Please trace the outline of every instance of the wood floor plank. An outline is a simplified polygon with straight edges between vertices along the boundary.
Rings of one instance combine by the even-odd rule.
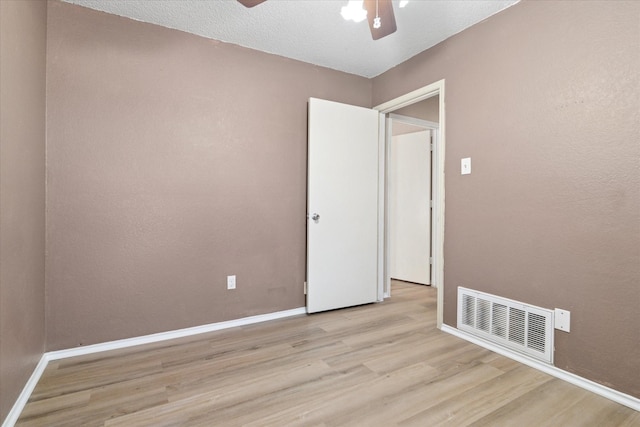
[[[25,407],[25,408],[21,414],[21,420],[27,420],[40,417],[53,412],[60,413],[61,411],[72,410],[81,406],[85,406],[89,402],[92,392],[90,389],[78,392],[70,393],[48,399],[33,402]]]
[[[567,407],[576,403],[583,397],[584,390],[555,378],[553,378],[530,391],[491,412],[470,425],[475,427],[486,426],[529,425],[540,426],[551,420],[557,413],[562,411]],[[590,414],[590,419],[595,414]],[[574,425],[582,425],[578,423]]]
[[[231,407],[237,407],[246,402],[251,401],[263,395],[270,395],[293,383],[305,383],[329,374],[332,370],[321,361],[303,363],[296,366],[291,366],[289,370],[284,372],[273,372],[261,376],[256,379],[247,378],[232,385],[227,385],[216,387],[212,384],[209,391],[199,389],[194,393],[180,389],[182,393],[173,395],[169,403],[147,410],[110,420],[106,425],[114,426],[143,425],[147,423],[152,423],[159,411],[165,414],[164,421],[169,422],[184,422],[197,415],[210,413],[218,415],[223,411]]]
[[[115,383],[133,378],[142,378],[153,373],[161,372],[161,364],[159,360],[149,359],[136,363],[96,365],[75,369],[65,370],[65,372],[58,375],[46,377],[39,382],[33,392],[30,400],[35,401],[89,389]]]
[[[460,371],[458,375],[450,376],[445,379],[439,376],[436,368],[431,378],[423,378],[418,382],[403,387],[400,393],[385,393],[376,400],[360,406],[329,421],[330,425],[340,426],[345,425],[355,426],[362,425],[394,425],[406,418],[415,415],[425,407],[450,398],[466,390],[479,382],[483,383],[500,375],[502,372],[497,369],[487,365],[478,365],[473,369]],[[385,411],[371,413],[370,404],[385,407]]]
[[[551,427],[573,423],[574,425],[613,426],[623,425],[625,421],[630,417],[627,409],[613,402],[601,398],[595,394],[580,390],[579,392],[583,394],[583,398],[568,406],[553,416],[541,423],[541,427]],[[637,424],[640,425],[640,418]]]
[[[337,389],[323,399],[312,402],[299,402],[294,406],[286,410],[242,425],[254,427],[264,425],[280,425],[303,426],[309,423],[324,422],[329,425],[335,425],[338,420],[350,417],[360,412],[362,408],[370,409],[380,405],[385,396],[402,394],[404,390],[412,388],[424,382],[437,375],[437,371],[424,363],[406,367],[393,373],[373,378],[346,388]]]
[[[618,427],[636,427],[640,426],[640,412],[634,411],[629,415],[629,416],[620,423]]]
[[[430,425],[454,426],[467,425],[494,411],[498,408],[544,383],[552,378],[545,374],[521,365],[517,368],[509,371],[491,381],[480,383],[453,398],[438,402],[430,402],[417,414],[399,423],[403,426],[421,426]]]
[[[637,412],[436,329],[435,325],[436,289],[393,281],[392,298],[380,303],[239,327],[153,344],[54,361],[48,365],[18,421],[17,427],[60,426],[319,426],[540,426],[640,426],[640,417]]]

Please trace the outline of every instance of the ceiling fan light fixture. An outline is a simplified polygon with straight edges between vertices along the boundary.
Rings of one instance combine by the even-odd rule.
[[[346,20],[351,20],[355,22],[360,22],[367,18],[367,12],[363,5],[363,0],[349,0],[347,6],[343,6],[341,9],[341,13],[342,17]]]

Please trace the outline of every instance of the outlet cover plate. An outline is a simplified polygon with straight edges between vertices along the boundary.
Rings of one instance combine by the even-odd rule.
[[[566,310],[555,308],[554,313],[554,328],[566,332],[570,332],[570,311]]]

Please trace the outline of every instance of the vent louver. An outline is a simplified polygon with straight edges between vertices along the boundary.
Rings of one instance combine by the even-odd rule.
[[[520,352],[537,359],[549,363],[553,363],[553,311],[458,286],[458,329],[465,331],[481,338]]]

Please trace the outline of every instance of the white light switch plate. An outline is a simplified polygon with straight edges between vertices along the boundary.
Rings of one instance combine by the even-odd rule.
[[[555,308],[554,313],[554,327],[565,332],[570,332],[570,312],[566,310]]]
[[[462,158],[461,161],[461,175],[471,174],[471,158]]]
[[[227,276],[227,289],[236,289],[236,276],[234,275],[230,276]]]

